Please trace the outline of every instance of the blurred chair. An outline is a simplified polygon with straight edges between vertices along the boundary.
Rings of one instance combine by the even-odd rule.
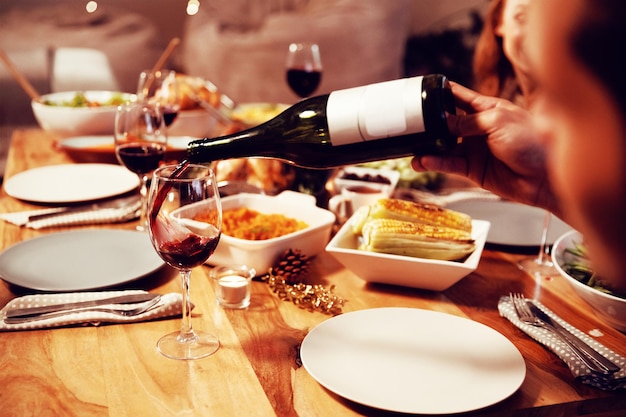
[[[54,56],[52,68],[51,88],[52,92],[79,90],[101,90],[118,91],[120,86],[106,54],[101,51],[90,48],[57,48],[54,52]]]

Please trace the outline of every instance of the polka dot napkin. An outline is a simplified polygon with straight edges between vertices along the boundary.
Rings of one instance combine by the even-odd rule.
[[[41,229],[51,227],[92,224],[105,224],[129,221],[137,217],[140,206],[140,201],[130,206],[119,208],[103,208],[95,210],[76,211],[64,213],[62,208],[54,208],[8,213],[0,213],[0,219],[19,226],[23,226],[34,229]],[[54,214],[53,216],[31,221],[29,220],[29,216],[44,214]]]
[[[155,306],[143,313],[133,316],[124,316],[113,313],[98,311],[87,311],[68,313],[61,316],[54,317],[17,324],[10,324],[5,322],[6,312],[8,308],[22,308],[44,306],[55,304],[101,299],[123,295],[147,293],[146,291],[136,290],[129,290],[125,291],[86,292],[66,293],[52,293],[28,295],[13,299],[4,307],[0,311],[0,331],[10,331],[39,329],[81,324],[99,325],[103,323],[123,323],[138,322],[174,316],[180,316],[182,312],[182,295],[178,293],[172,293],[164,294]]]
[[[626,388],[626,359],[560,318],[538,301],[532,301],[536,305],[553,319],[564,327],[572,334],[583,340],[601,354],[615,363],[623,369],[611,375],[603,375],[595,373],[590,370],[573,355],[569,347],[549,330],[521,322],[515,311],[512,302],[508,296],[504,296],[499,300],[498,307],[500,314],[529,336],[549,349],[567,364],[574,377],[584,383],[603,390],[614,390]]]

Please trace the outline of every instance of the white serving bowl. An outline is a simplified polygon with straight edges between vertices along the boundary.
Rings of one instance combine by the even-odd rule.
[[[276,103],[264,103],[261,102],[257,103],[240,103],[231,111],[230,116],[233,120],[239,121],[248,126],[255,126],[263,123],[275,117],[290,106],[286,104]]]
[[[206,110],[202,109],[193,109],[180,111],[173,123],[167,128],[168,136],[176,136],[174,137],[187,136],[192,137],[196,139],[214,136],[214,134],[219,126],[217,119]]]
[[[223,234],[214,254],[209,258],[208,263],[214,265],[242,264],[255,269],[258,275],[264,275],[285,252],[290,249],[299,251],[308,257],[312,257],[323,251],[329,239],[332,226],[336,220],[333,213],[315,206],[315,197],[306,194],[289,191],[285,191],[275,196],[244,193],[223,197],[222,202],[223,210],[245,207],[266,214],[280,214],[303,221],[308,224],[306,228],[290,234],[275,238],[257,241],[241,239]]]
[[[376,189],[384,192],[388,197],[392,194],[398,183],[400,176],[399,171],[387,169],[368,168],[366,167],[349,166],[341,169],[337,174],[334,180],[334,185],[339,194],[344,188],[353,187],[357,187],[364,186],[371,189]],[[378,177],[382,177],[388,181],[385,182],[370,180]]]
[[[611,326],[623,332],[626,332],[626,299],[612,295],[594,288],[584,283],[569,275],[566,271],[564,265],[572,255],[565,253],[565,249],[574,247],[574,243],[580,243],[584,240],[582,234],[575,230],[571,230],[560,237],[555,241],[552,251],[552,259],[554,264],[560,275],[566,279],[576,293],[591,306],[598,317]]]
[[[326,247],[327,251],[346,267],[363,280],[370,282],[396,285],[436,291],[444,291],[472,272],[477,268],[487,237],[490,223],[482,220],[472,220],[472,237],[475,241],[476,245],[474,252],[462,262],[437,260],[363,251],[358,249],[358,236],[354,235],[351,229],[352,216],[342,227]]]
[[[79,93],[84,93],[87,100],[104,104],[114,97],[121,95],[124,101],[131,101],[135,99],[134,94],[110,91],[67,91],[42,95],[40,101],[32,101],[31,106],[36,119],[42,129],[64,136],[76,136],[113,134],[117,104],[92,107],[74,107],[62,104],[70,101]],[[47,102],[56,103],[56,105],[46,104]]]

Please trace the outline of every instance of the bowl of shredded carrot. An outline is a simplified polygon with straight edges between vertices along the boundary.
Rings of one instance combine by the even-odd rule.
[[[335,215],[330,211],[317,207],[315,197],[307,194],[290,191],[284,191],[278,195],[272,196],[261,194],[242,193],[222,198],[223,215],[221,239],[214,253],[207,262],[212,265],[243,264],[256,270],[258,275],[264,275],[287,250],[296,250],[310,258],[323,251],[329,240],[332,227],[335,221]],[[202,212],[196,216],[201,217]]]

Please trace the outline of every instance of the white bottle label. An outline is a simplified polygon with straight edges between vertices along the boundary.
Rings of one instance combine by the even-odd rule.
[[[422,109],[422,76],[400,79],[332,92],[328,98],[326,114],[332,145],[341,145],[416,133],[425,131]]]

